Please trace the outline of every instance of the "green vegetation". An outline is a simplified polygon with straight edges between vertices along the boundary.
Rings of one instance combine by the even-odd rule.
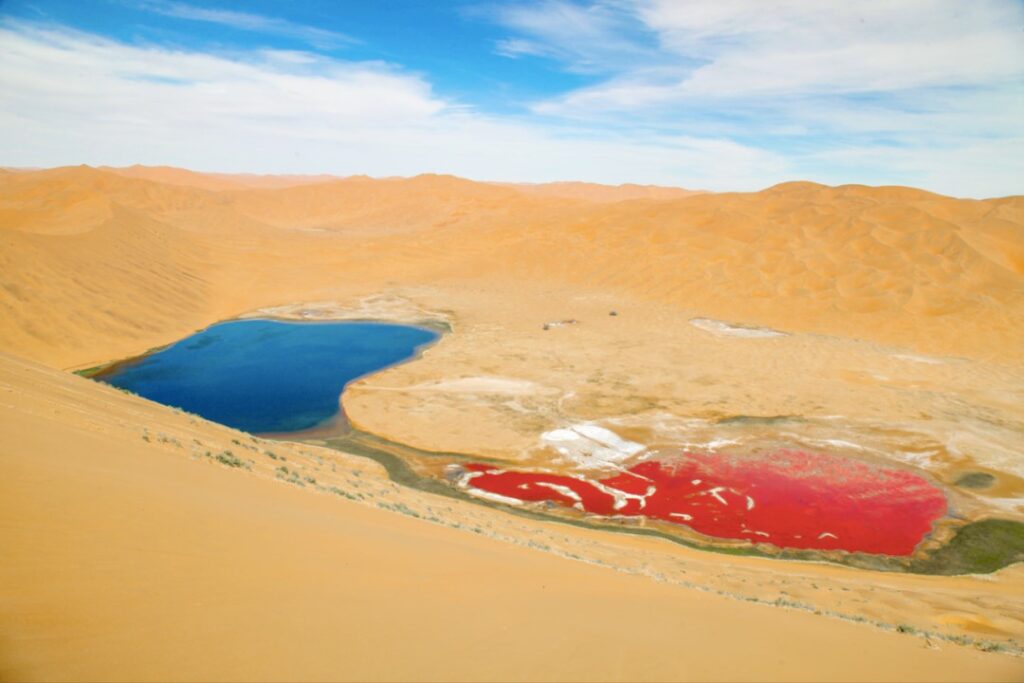
[[[359,497],[343,490],[338,487],[334,486],[328,487],[321,487],[321,489],[350,500],[354,501],[359,499]]]
[[[107,364],[100,364],[92,367],[74,371],[73,374],[86,378],[91,378],[101,373],[107,366]]]
[[[595,518],[577,518],[544,512],[533,507],[514,507],[480,499],[442,481],[417,474],[399,453],[418,458],[443,458],[448,461],[501,462],[486,458],[469,458],[461,454],[428,452],[392,442],[353,429],[346,436],[327,440],[326,445],[339,451],[372,459],[384,467],[390,480],[400,485],[438,495],[496,508],[515,515],[536,520],[551,521],[578,527],[661,538],[685,546],[728,555],[769,557],[801,561],[826,561],[870,570],[927,574],[943,574],[988,573],[1017,562],[1024,561],[1024,524],[1009,520],[984,520],[963,525],[948,544],[931,552],[923,559],[908,560],[904,558],[858,553],[823,554],[818,552],[797,550],[780,550],[764,545],[719,545],[697,541],[653,527],[629,526]],[[752,419],[785,420],[784,416]]]
[[[1001,519],[985,519],[962,526],[948,543],[929,554],[927,558],[912,563],[909,570],[920,573],[947,575],[974,573],[990,573],[1016,562],[1024,561],[1024,523]]]
[[[975,489],[983,489],[991,487],[996,481],[996,477],[991,474],[983,472],[971,472],[961,475],[953,484],[960,487]]]
[[[290,470],[285,466],[281,465],[275,469],[275,476],[279,479],[303,487],[306,485],[300,475],[298,471]],[[306,480],[309,481],[312,477],[307,477]],[[309,483],[315,483],[314,479]]]
[[[216,461],[229,467],[251,469],[251,465],[236,456],[230,451],[225,450],[214,457]]]
[[[160,443],[168,443],[176,446],[180,448],[182,445],[178,439],[174,437],[169,436],[161,432],[157,437],[157,441]]]

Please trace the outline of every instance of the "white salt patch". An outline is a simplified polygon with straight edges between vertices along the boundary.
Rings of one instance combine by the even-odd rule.
[[[566,486],[558,484],[546,482],[535,482],[534,485],[548,488],[573,500],[578,503],[582,503],[582,500],[578,493]]]
[[[575,441],[579,439],[581,435],[572,429],[557,429],[544,433],[541,438],[549,442]]]
[[[697,328],[719,336],[725,336],[747,338],[768,338],[788,336],[786,333],[768,328],[734,325],[718,320],[707,318],[693,318],[688,323]]]
[[[467,491],[472,495],[500,503],[514,505],[521,505],[523,501],[513,498],[475,488],[476,487],[467,487]]]
[[[464,489],[472,495],[495,502],[512,505],[520,505],[524,502],[518,499],[482,490],[470,485],[471,481],[476,478],[488,473],[484,472],[467,472],[458,482],[458,486]]]
[[[839,538],[837,536],[829,532],[822,532],[818,537],[819,540],[827,537],[835,539]]]
[[[613,510],[619,510],[624,508],[630,499],[634,499],[638,501],[641,509],[645,508],[647,498],[656,492],[656,486],[649,486],[643,495],[629,493],[606,485],[598,481],[592,481],[577,477],[614,498]]]
[[[727,506],[728,503],[720,494],[721,491],[725,490],[725,487],[716,487],[711,489],[706,492],[713,496],[714,498],[722,504]]]
[[[843,440],[837,439],[824,439],[820,442],[833,446],[841,448],[850,448],[858,450],[872,450],[858,444]]]
[[[671,512],[668,516],[678,517],[686,521],[692,521],[693,517],[690,515],[685,513]]]
[[[753,509],[755,504],[753,498],[748,495],[747,497],[746,495],[747,505],[747,509],[748,511]]]
[[[933,458],[939,455],[939,450],[934,450],[919,452],[904,451],[902,450],[897,452],[901,460],[922,468],[927,469],[934,465]]]
[[[541,441],[548,445],[583,469],[613,466],[644,450],[644,445],[623,439],[610,430],[591,424],[584,423],[567,428],[560,428],[541,434]]]

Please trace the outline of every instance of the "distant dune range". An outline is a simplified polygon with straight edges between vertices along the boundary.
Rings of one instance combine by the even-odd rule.
[[[452,330],[418,360],[360,380],[345,390],[344,411],[357,428],[415,448],[562,467],[542,434],[582,422],[655,449],[747,438],[788,439],[920,471],[945,489],[957,519],[1024,518],[1024,196],[967,201],[902,187],[827,186],[795,181],[754,193],[714,193],[631,185],[483,183],[436,175],[388,179],[206,174],[171,168],[82,168],[0,171],[0,502],[5,512],[0,547],[14,549],[0,565],[0,678],[482,678],[843,678],[1021,679],[1024,629],[1020,563],[985,576],[917,576],[695,551],[663,541],[535,521],[393,485],[376,464],[322,447],[260,441],[64,372],[138,355],[221,320],[247,315],[311,318],[369,318],[446,323]],[[966,474],[996,483],[978,490],[956,485]],[[390,648],[407,642],[416,670]],[[757,635],[780,628],[769,652]],[[928,544],[949,539],[945,525]]]
[[[1024,326],[1024,198],[957,200],[907,188],[830,187],[794,182],[751,194],[701,194],[675,199],[608,202],[550,196],[534,187],[524,191],[441,176],[388,180],[356,178],[273,189],[225,189],[230,176],[207,177],[208,189],[180,184],[197,175],[175,169],[131,170],[114,173],[83,167],[0,175],[0,227],[4,241],[0,301],[7,322],[0,331],[2,347],[61,366],[94,360],[83,340],[95,342],[102,358],[162,339],[210,317],[232,315],[252,307],[307,298],[336,285],[375,291],[388,282],[422,285],[479,278],[584,287],[631,298],[674,305],[703,316],[904,346],[925,353],[999,359],[1024,359],[1020,333]]]

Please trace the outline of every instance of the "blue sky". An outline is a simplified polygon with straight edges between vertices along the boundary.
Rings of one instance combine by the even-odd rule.
[[[723,190],[751,190],[798,178],[828,183],[905,184],[961,196],[992,196],[1024,193],[1024,4],[1018,0],[863,0],[854,4],[796,0],[452,0],[336,0],[217,2],[165,0],[0,0],[0,166],[166,164],[210,171],[402,175],[436,171],[484,180],[634,182]]]

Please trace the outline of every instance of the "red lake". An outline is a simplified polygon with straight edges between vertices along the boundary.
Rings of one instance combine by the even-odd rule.
[[[741,457],[716,454],[685,453],[669,459],[644,461],[609,477],[599,479],[542,472],[508,470],[485,464],[470,464],[461,482],[471,493],[496,495],[518,502],[547,501],[604,516],[640,516],[683,525],[709,537],[748,540],[784,548],[845,551],[908,556],[932,528],[933,523],[947,513],[947,501],[942,491],[919,475],[900,469],[881,467],[856,460],[803,451],[780,450],[767,455]]]

